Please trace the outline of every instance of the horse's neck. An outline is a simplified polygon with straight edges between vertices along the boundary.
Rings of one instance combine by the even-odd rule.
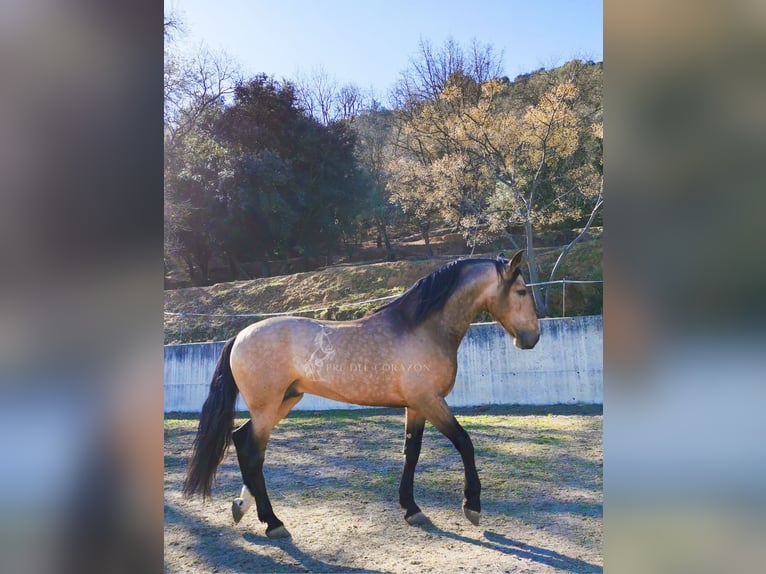
[[[435,326],[438,332],[444,335],[457,347],[474,319],[478,316],[480,312],[486,310],[486,302],[482,297],[489,285],[490,281],[496,280],[494,270],[492,274],[491,278],[489,273],[482,273],[475,279],[467,282],[455,291],[435,318]]]

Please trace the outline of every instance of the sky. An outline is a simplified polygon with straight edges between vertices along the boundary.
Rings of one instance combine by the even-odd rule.
[[[308,75],[320,68],[341,84],[352,83],[366,91],[372,89],[379,101],[386,102],[391,88],[416,52],[422,39],[439,48],[450,36],[465,48],[474,39],[503,53],[504,72],[509,78],[541,68],[550,68],[574,58],[603,61],[603,6],[600,0],[321,0],[166,0],[164,9],[178,13],[185,25],[186,32],[176,41],[183,50],[191,50],[202,42],[213,49],[226,51],[238,64],[247,77],[263,72],[278,79],[295,79],[299,74]]]

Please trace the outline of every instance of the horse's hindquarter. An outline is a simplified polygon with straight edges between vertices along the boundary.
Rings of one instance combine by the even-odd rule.
[[[295,318],[289,317],[279,317],[265,320],[248,326],[237,335],[230,357],[231,370],[238,388],[250,411],[256,411],[266,406],[280,403],[285,392],[294,379],[290,348],[296,331]]]

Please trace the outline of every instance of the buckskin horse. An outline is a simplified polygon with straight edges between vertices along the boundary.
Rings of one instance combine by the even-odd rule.
[[[421,449],[425,420],[429,422],[452,442],[462,458],[465,473],[463,511],[469,521],[478,526],[480,514],[480,486],[471,439],[453,415],[445,400],[455,384],[458,347],[471,322],[485,310],[513,337],[516,348],[531,349],[539,340],[539,326],[534,302],[519,271],[523,251],[519,251],[510,259],[461,259],[445,265],[421,279],[399,297],[363,319],[335,322],[288,316],[272,318],[250,325],[226,342],[214,372],[209,393],[202,410],[183,490],[185,497],[201,492],[203,499],[210,496],[216,470],[233,438],[244,486],[232,505],[233,519],[238,522],[255,500],[258,519],[267,524],[266,535],[272,539],[291,536],[272,509],[262,472],[267,445],[273,429],[307,393],[339,401],[368,406],[405,407],[405,457],[398,497],[409,525],[428,524],[413,496],[414,473]],[[252,418],[232,431],[236,397],[240,392]]]

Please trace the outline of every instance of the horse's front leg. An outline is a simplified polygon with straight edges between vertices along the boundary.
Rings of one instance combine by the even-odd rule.
[[[443,434],[451,441],[461,456],[464,466],[465,475],[463,509],[464,514],[472,524],[478,525],[481,511],[480,493],[481,487],[475,463],[474,447],[468,434],[457,421],[442,397],[435,397],[429,404],[422,406],[421,410],[427,419]]]
[[[399,503],[405,511],[405,520],[411,525],[425,525],[431,523],[415,502],[413,490],[414,484],[414,474],[421,450],[425,422],[425,418],[415,410],[408,407],[406,411],[405,439],[404,450],[405,460],[402,472],[399,493]]]

